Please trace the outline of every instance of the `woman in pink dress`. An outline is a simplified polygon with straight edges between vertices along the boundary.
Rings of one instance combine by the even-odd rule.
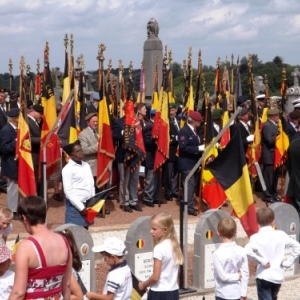
[[[72,263],[72,256],[66,239],[59,234],[53,232],[48,229],[45,224],[46,216],[46,206],[45,202],[42,198],[35,196],[30,196],[25,198],[19,203],[17,212],[26,230],[31,236],[27,239],[21,241],[18,246],[16,254],[16,265],[14,286],[10,295],[9,300],[19,300],[24,299],[29,300],[33,299],[44,300],[55,300],[70,299],[70,287]]]

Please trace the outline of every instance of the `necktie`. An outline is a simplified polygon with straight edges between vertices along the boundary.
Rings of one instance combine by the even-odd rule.
[[[98,134],[96,130],[93,130],[93,132],[96,138],[98,139]]]

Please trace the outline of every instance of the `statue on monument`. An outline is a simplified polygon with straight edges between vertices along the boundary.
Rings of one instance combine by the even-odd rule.
[[[152,18],[148,21],[147,26],[147,32],[148,38],[158,38],[159,28],[157,20],[153,18]]]

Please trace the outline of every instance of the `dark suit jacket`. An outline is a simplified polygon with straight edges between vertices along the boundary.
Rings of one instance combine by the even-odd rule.
[[[99,108],[99,104],[97,108],[95,108],[95,106],[91,103],[89,103],[86,108],[87,110],[87,114],[98,112]]]
[[[297,130],[289,123],[291,122],[286,122],[287,124],[287,132],[289,139],[290,143],[292,141],[294,137],[297,132]]]
[[[0,107],[0,131],[7,123],[7,119],[6,112],[4,112]]]
[[[288,152],[287,167],[289,174],[290,180],[288,186],[287,195],[290,197],[300,200],[300,154],[299,156],[300,150],[300,138],[298,137],[292,141],[289,147]],[[295,207],[298,211],[299,213],[299,207]]]
[[[17,159],[16,161],[15,158],[17,132],[16,131],[10,123],[7,123],[2,129],[0,133],[0,138],[1,160],[1,172],[2,176],[8,177],[10,179],[17,179],[18,175]]]
[[[124,130],[124,117],[121,117],[123,118],[113,120],[111,124],[112,130],[113,141],[116,148],[116,152],[115,157],[117,164],[124,163],[124,158],[123,139],[122,130]]]
[[[28,121],[30,134],[31,140],[32,153],[32,157],[35,173],[35,175],[37,175],[39,164],[40,145],[41,143],[41,131],[40,126],[35,123],[30,117],[28,117]]]
[[[185,171],[190,170],[194,167],[195,163],[199,160],[200,156],[199,145],[200,147],[200,138],[195,135],[195,134],[190,127],[186,124],[179,132],[178,136],[179,150],[178,165],[178,169],[181,171]]]
[[[250,135],[250,134],[242,123],[240,121],[230,126],[230,134],[231,138],[238,130],[240,132],[242,140],[244,150],[245,154],[246,154],[248,147],[248,143],[246,138]]]
[[[155,156],[157,147],[155,140],[152,137],[152,133],[153,123],[151,120],[144,126],[143,131],[143,138],[146,152],[145,167],[148,169],[153,169],[154,165]]]
[[[178,144],[178,140],[179,126],[179,121],[176,119],[178,126],[176,126],[175,121],[170,119],[170,128],[169,132],[170,136],[169,155],[169,161],[173,161],[173,162],[177,161],[177,156],[176,156]]]
[[[275,148],[275,143],[278,132],[278,126],[269,120],[267,120],[263,126],[262,128],[261,141],[262,150],[261,151],[261,163],[264,164],[274,164]]]

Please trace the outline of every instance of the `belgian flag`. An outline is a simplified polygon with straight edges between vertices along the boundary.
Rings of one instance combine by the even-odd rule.
[[[13,251],[12,257],[12,261],[15,262],[15,257],[17,249],[20,239],[19,234],[18,234],[16,238],[15,243],[14,242],[12,253]]]
[[[256,220],[256,213],[248,170],[241,137],[239,132],[236,132],[231,139],[223,151],[218,155],[216,159],[207,165],[207,166],[223,189],[233,208],[235,214],[240,220],[242,225],[248,236],[250,236],[258,231],[258,226]]]
[[[132,280],[132,294],[130,300],[138,300],[142,299],[143,296],[146,292],[146,290],[140,291],[139,286],[138,288],[139,281],[138,279],[132,271],[131,270]]]

